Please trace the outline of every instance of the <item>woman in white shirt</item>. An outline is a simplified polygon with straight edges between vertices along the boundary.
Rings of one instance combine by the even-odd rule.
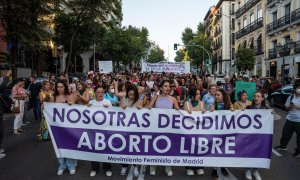
[[[88,106],[98,106],[107,108],[111,106],[112,106],[111,101],[107,99],[104,99],[105,90],[102,86],[98,86],[94,89],[95,93],[95,99],[91,100],[90,101]],[[91,162],[91,166],[92,172],[91,170],[90,176],[93,177],[98,173],[99,169],[99,162],[95,162],[93,161]],[[111,175],[112,177],[111,164],[112,163],[103,163],[103,169],[105,170],[106,176],[110,177]]]

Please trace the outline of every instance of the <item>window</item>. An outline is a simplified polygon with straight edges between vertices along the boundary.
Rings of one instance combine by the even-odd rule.
[[[273,13],[272,14],[272,19],[274,23],[277,19],[277,11]]]
[[[290,15],[291,8],[291,4],[289,4],[285,6],[285,15],[288,16]]]
[[[277,40],[274,40],[272,43],[273,48],[276,48],[277,44]]]
[[[243,19],[243,27],[244,29],[247,25],[247,21],[245,16]]]
[[[260,6],[258,6],[257,13],[257,19],[261,18],[262,16],[262,7]]]
[[[251,12],[250,13],[250,23],[251,25],[254,21],[254,15],[253,11]]]

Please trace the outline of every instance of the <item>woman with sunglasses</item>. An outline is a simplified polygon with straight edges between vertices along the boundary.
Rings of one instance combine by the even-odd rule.
[[[229,96],[224,89],[218,89],[217,91],[216,89],[215,99],[214,103],[211,105],[210,110],[210,111],[221,110],[229,110],[233,111],[236,109],[234,109]],[[218,179],[218,177],[217,168],[213,168],[213,170],[211,176],[214,178]],[[225,167],[221,167],[221,171],[224,176],[228,176],[229,174],[226,168]]]
[[[89,100],[91,100],[95,98],[95,95],[93,86],[93,82],[92,81],[88,79],[88,81],[87,79],[85,83],[86,85],[86,90],[88,91],[89,95]]]
[[[39,94],[39,99],[41,103],[41,107],[43,108],[43,103],[46,102],[50,102],[54,94],[54,91],[52,89],[52,83],[49,81],[44,81],[43,83],[43,87],[40,93]],[[49,140],[50,138],[49,132],[48,129],[45,118],[42,112],[42,118],[40,128],[40,134],[38,136],[40,141],[41,140]]]
[[[201,102],[200,97],[200,90],[195,86],[190,86],[189,91],[189,100],[185,102],[184,106],[184,110],[190,113],[191,115],[192,111],[200,111],[203,113],[207,112],[206,111],[204,104]],[[185,167],[186,171],[186,175],[191,176],[195,175],[194,174],[194,171],[196,171],[198,175],[204,175],[204,171],[203,167]]]
[[[106,108],[111,107],[112,105],[110,100],[104,98],[105,88],[104,88],[101,86],[97,86],[95,89],[95,99],[91,100],[88,105],[89,106],[105,107]],[[96,176],[96,175],[99,171],[99,162],[96,162],[92,161],[91,164],[91,169],[90,176],[92,177]],[[103,169],[105,170],[106,176],[110,177],[111,175],[112,177],[111,164],[112,163],[103,163]]]
[[[60,80],[56,82],[54,94],[51,98],[51,101],[55,103],[68,103],[69,105],[74,104],[74,100],[71,95],[70,95],[68,86],[64,80]],[[78,160],[67,158],[58,158],[59,164],[57,175],[62,175],[64,171],[68,169],[69,170],[71,175],[73,175],[76,173],[77,161]]]
[[[139,105],[139,97],[138,88],[134,85],[130,85],[132,86],[129,86],[126,92],[126,97],[123,97],[120,102],[120,106],[124,109],[126,109],[128,107],[132,107],[140,109],[142,107],[140,106]],[[122,164],[122,168],[120,173],[123,177],[125,175],[128,167],[128,164]],[[135,165],[133,165],[133,173],[134,177],[138,177],[139,173],[138,167]]]
[[[238,102],[237,100],[234,104],[234,108],[238,110],[245,110],[247,107],[252,105],[252,102],[248,100],[247,92],[245,91],[239,91],[237,97],[238,95]]]
[[[147,109],[151,109],[152,107],[156,108],[167,109],[174,109],[179,110],[179,106],[178,102],[174,97],[170,96],[170,92],[171,90],[170,85],[170,81],[168,80],[162,80],[160,84],[160,88],[161,92],[159,95],[155,95],[152,99],[150,104]],[[165,172],[167,175],[168,176],[173,176],[173,172],[171,166],[165,166]],[[156,173],[156,166],[150,166],[150,175],[155,175]]]

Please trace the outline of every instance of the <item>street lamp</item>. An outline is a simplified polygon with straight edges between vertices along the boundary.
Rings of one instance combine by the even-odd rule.
[[[230,67],[229,65],[231,71],[232,61],[231,63],[232,59],[232,39],[231,35],[232,33],[231,32],[232,28],[231,21],[231,17],[227,15],[223,14],[221,14],[217,13],[217,14],[214,15],[217,16],[222,16],[220,17],[224,16],[228,18],[229,20],[229,26],[230,24],[229,29],[229,34],[230,40],[229,38],[230,42],[229,40],[230,44],[229,46],[230,50]]]

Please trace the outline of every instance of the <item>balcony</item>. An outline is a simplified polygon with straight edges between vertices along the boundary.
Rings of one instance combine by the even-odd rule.
[[[290,24],[291,20],[289,13],[288,15],[284,16],[281,18],[267,25],[267,34],[269,35],[275,33],[275,32],[283,29],[288,25]]]
[[[249,1],[236,11],[236,19],[240,17],[241,16],[251,8],[257,3],[261,1],[259,0],[249,0]]]
[[[214,33],[214,37],[216,37],[222,32],[221,28],[217,29],[217,27]]]
[[[236,39],[238,39],[249,33],[250,33],[259,28],[263,26],[263,19],[262,17],[258,19],[247,26],[240,30],[236,33]]]
[[[300,53],[300,41],[296,41],[294,45],[294,53],[296,54]]]
[[[254,51],[256,55],[259,55],[265,53],[263,52],[263,48],[262,43],[261,45],[255,46],[254,47]]]
[[[289,56],[291,53],[292,46],[293,42],[289,42],[285,44],[285,45],[277,47],[278,54],[282,57],[285,56]]]
[[[272,48],[274,49],[269,49],[268,53],[269,51],[269,59],[273,59],[277,57],[277,53],[276,48]]]
[[[272,7],[280,0],[267,0],[267,7]]]
[[[298,23],[300,22],[299,19],[300,21],[300,8],[299,8],[295,10],[294,10],[291,15],[291,21],[293,24]]]

